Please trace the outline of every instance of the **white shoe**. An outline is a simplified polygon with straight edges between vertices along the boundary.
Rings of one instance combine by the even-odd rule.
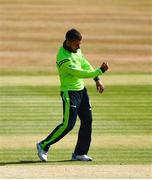
[[[92,161],[93,159],[87,155],[75,155],[73,152],[72,157],[71,161],[72,160],[77,161]]]
[[[38,155],[38,156],[40,159],[41,160],[46,162],[47,160],[47,153],[49,152],[44,151],[41,146],[40,143],[37,143],[36,147],[37,145]]]

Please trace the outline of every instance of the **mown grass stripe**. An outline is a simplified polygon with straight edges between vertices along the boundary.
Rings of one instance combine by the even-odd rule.
[[[151,120],[152,114],[152,107],[151,102],[152,98],[151,85],[135,86],[137,85],[131,86],[108,86],[103,96],[99,96],[94,87],[89,86],[88,89],[92,105],[93,115],[93,135],[100,135],[102,145],[102,137],[109,135],[127,135],[125,136],[136,135],[143,136],[152,134],[152,124]],[[35,136],[43,134],[43,137],[52,131],[58,124],[62,122],[62,102],[56,87],[44,86],[29,87],[26,86],[22,87],[0,87],[0,100],[0,135],[6,135],[9,139],[13,135],[21,136],[22,135],[35,135]],[[110,148],[105,149],[99,147],[94,149],[93,146],[89,153],[95,158],[95,164],[151,164],[151,149],[146,148],[144,149],[138,149],[132,148],[128,149],[116,148],[118,149]],[[36,160],[37,158],[35,149],[16,150],[15,147],[12,151],[6,150],[6,154],[1,151],[0,158],[3,162],[16,162],[22,160]],[[72,150],[68,149],[63,153],[58,150],[54,152],[52,148],[52,150],[48,157],[52,160],[70,158]],[[75,127],[70,134],[71,134],[77,137],[80,121],[78,120]],[[57,156],[57,152],[60,152],[60,156]],[[9,159],[5,159],[7,153]]]
[[[90,163],[93,164],[151,164],[152,162],[152,155],[151,153],[152,149],[147,149],[137,148],[139,149],[133,148],[128,149],[118,148],[103,148],[101,149],[92,149],[90,152],[90,156],[91,154],[94,159],[94,161]],[[0,161],[1,161],[0,165],[5,165],[11,163],[17,164],[17,162],[22,161],[30,161],[34,161],[38,160],[38,158],[35,153],[35,149],[16,149],[12,150],[8,149],[1,150],[0,148]],[[63,162],[59,162],[57,161],[64,160],[69,160],[70,158],[72,149],[64,149],[66,150],[62,151],[59,149],[52,149],[52,150],[49,154],[49,159],[50,163],[57,164],[63,164]],[[75,162],[68,162],[65,164],[75,164]],[[81,164],[81,162],[77,162],[77,164]]]

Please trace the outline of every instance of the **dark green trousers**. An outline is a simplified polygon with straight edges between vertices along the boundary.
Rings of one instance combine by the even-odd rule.
[[[80,128],[78,134],[78,138],[74,153],[77,155],[87,154],[90,146],[91,141],[92,123],[92,114],[91,107],[89,101],[89,97],[86,88],[82,89],[84,90],[76,91],[69,91],[61,92],[61,95],[63,103],[63,122],[59,125],[49,134],[47,138],[42,141],[41,144],[42,148],[46,151],[48,151],[50,146],[58,141],[62,138],[68,133],[72,130],[76,122],[77,116],[79,116],[80,120]]]

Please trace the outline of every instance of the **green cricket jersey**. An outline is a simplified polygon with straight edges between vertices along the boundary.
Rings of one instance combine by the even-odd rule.
[[[84,83],[83,78],[93,78],[98,76],[102,74],[102,72],[100,68],[94,69],[84,57],[81,51],[81,49],[78,49],[76,53],[71,52],[65,49],[63,48],[65,47],[61,47],[58,52],[57,57],[57,62],[56,60],[57,67],[59,74],[61,84],[60,89],[62,91],[66,91],[70,90],[75,91],[82,90],[84,87]]]

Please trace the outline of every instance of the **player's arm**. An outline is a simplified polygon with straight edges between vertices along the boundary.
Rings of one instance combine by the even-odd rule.
[[[104,91],[104,86],[100,79],[96,80],[96,87],[98,92],[101,93]],[[109,63],[103,63],[100,68],[104,71],[107,71],[109,67],[108,64]]]
[[[96,88],[99,93],[102,93],[104,90],[104,86],[102,82],[99,77],[100,76],[96,76],[95,78],[94,76],[94,80],[96,84]],[[82,59],[81,57],[82,62],[81,60],[82,64],[82,68],[88,70],[94,70],[94,69],[91,65],[83,55],[82,53]]]
[[[94,68],[92,66],[82,54],[82,69],[89,70],[94,70]],[[93,77],[95,78],[93,79],[96,83],[97,85],[100,80],[99,76],[95,76],[97,77]]]
[[[104,86],[102,82],[99,77],[100,76],[96,76],[94,79],[94,80],[96,84],[96,88],[99,93],[102,93],[104,90]],[[84,56],[82,54],[82,68],[88,70],[94,70],[94,69]]]
[[[64,60],[66,62],[62,63],[59,64],[61,64],[59,68],[60,68],[61,71],[65,71],[65,72],[70,74],[76,77],[81,78],[92,78],[102,74],[106,71],[106,69],[102,69],[102,65],[101,67],[91,71],[87,70],[79,69],[73,64],[69,61],[71,60]]]

